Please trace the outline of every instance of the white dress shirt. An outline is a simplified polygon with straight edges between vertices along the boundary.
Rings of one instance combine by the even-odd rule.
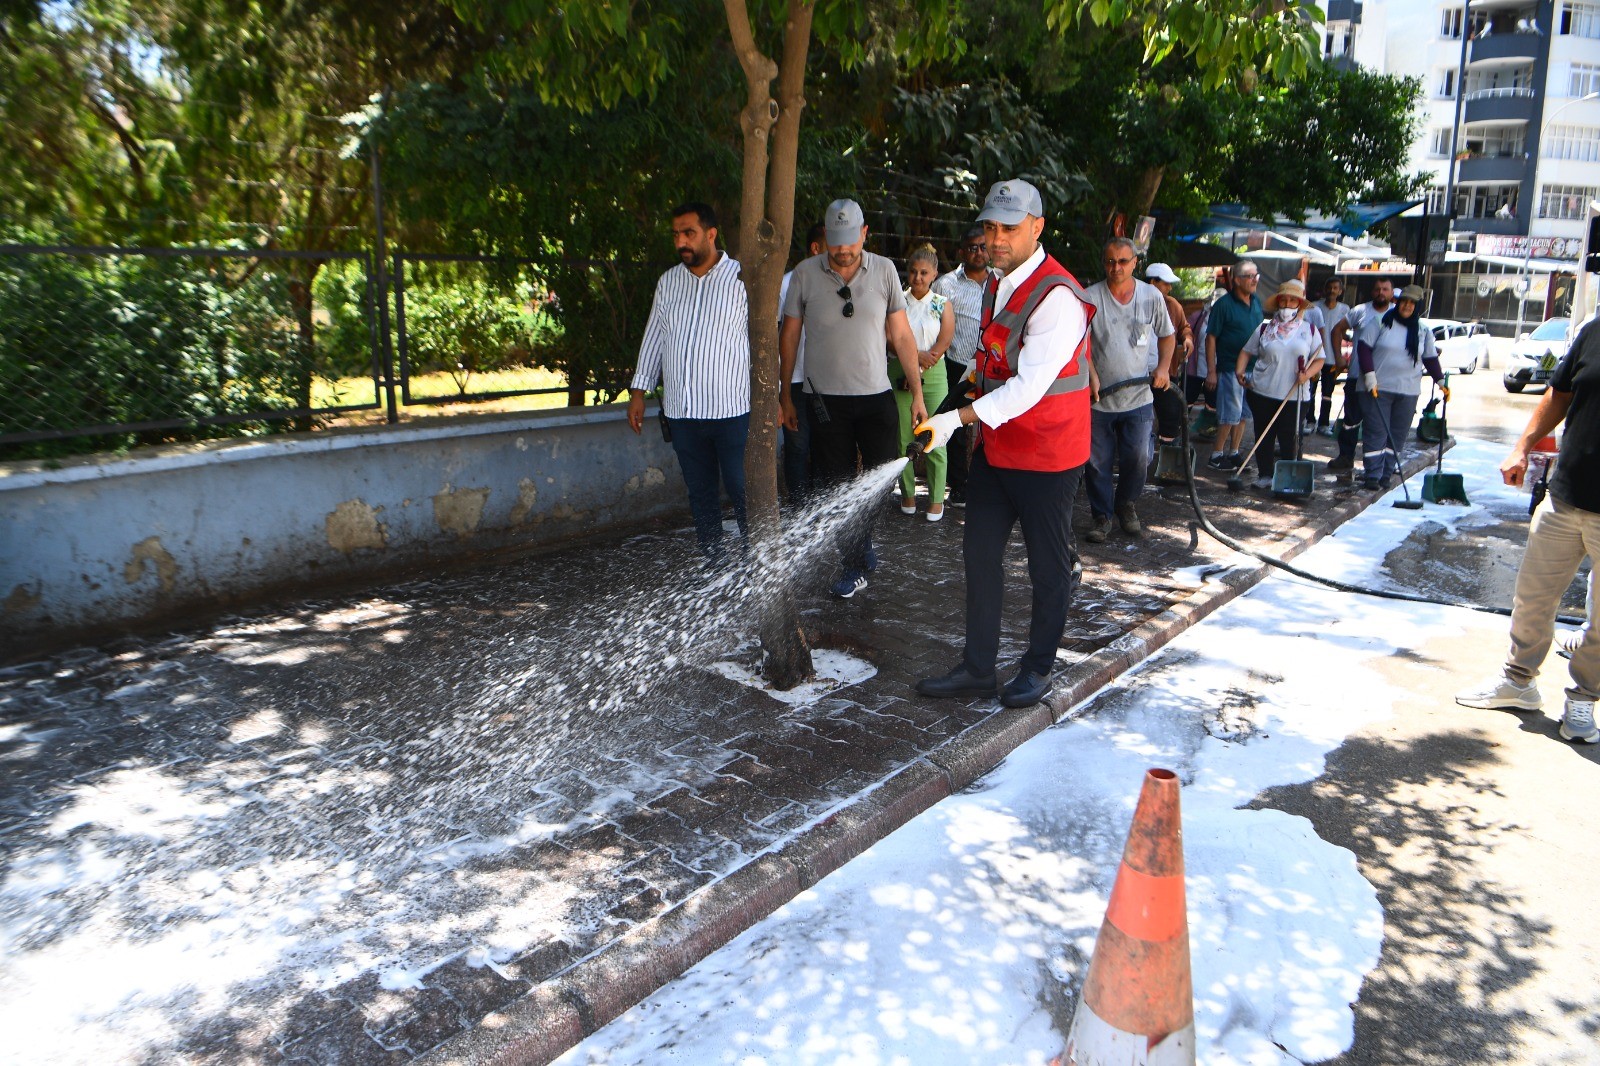
[[[641,344],[635,374],[629,387],[645,392],[654,388],[658,380],[663,384],[662,410],[668,418],[718,419],[746,415],[750,409],[750,366],[747,297],[738,262],[721,251],[717,262],[700,278],[680,262],[659,278]]]
[[[1044,397],[1046,391],[1070,361],[1085,336],[1087,320],[1082,303],[1070,290],[1059,286],[1048,294],[1028,320],[1023,337],[1020,356],[1013,375],[997,389],[982,396],[971,405],[976,417],[992,429],[1030,410]],[[999,283],[994,306],[997,310],[1004,307],[1016,290],[1043,262],[1046,253],[1040,246],[1025,262],[1004,276]]]

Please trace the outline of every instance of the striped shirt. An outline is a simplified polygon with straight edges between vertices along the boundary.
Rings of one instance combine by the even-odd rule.
[[[978,347],[983,296],[989,278],[997,275],[992,271],[985,271],[985,281],[975,281],[967,277],[963,268],[959,267],[939,277],[932,285],[933,291],[949,298],[955,307],[956,327],[950,347],[945,354],[947,358],[963,367],[971,367]]]
[[[747,295],[738,263],[724,252],[704,277],[697,277],[682,263],[665,272],[658,281],[641,345],[631,388],[649,392],[659,380],[663,383],[663,411],[668,418],[714,419],[735,417],[750,412],[750,360]]]

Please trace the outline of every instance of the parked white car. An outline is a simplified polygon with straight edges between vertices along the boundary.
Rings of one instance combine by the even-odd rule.
[[[1448,373],[1472,374],[1481,366],[1487,366],[1489,362],[1489,332],[1480,322],[1464,323],[1454,320],[1424,319],[1422,325],[1433,332],[1441,368]]]
[[[1502,378],[1504,387],[1508,392],[1519,393],[1529,384],[1546,386],[1556,365],[1567,352],[1567,330],[1570,321],[1566,318],[1552,318],[1542,323],[1530,333],[1525,333],[1520,336],[1512,350]]]

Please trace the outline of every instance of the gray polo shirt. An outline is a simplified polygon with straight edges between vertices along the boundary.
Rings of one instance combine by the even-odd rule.
[[[784,316],[802,319],[804,328],[807,387],[823,394],[861,396],[888,392],[886,321],[888,314],[906,309],[899,277],[892,260],[869,252],[862,252],[862,263],[849,284],[854,313],[849,319],[842,314],[846,299],[837,293],[846,283],[828,264],[826,252],[802,261],[793,271],[784,307]]]
[[[1135,280],[1135,292],[1128,304],[1123,304],[1113,296],[1103,281],[1087,287],[1086,296],[1097,311],[1091,323],[1092,359],[1101,387],[1150,373],[1150,353],[1154,338],[1171,336],[1174,331],[1164,300],[1159,290],[1146,282]],[[1110,413],[1127,412],[1154,402],[1149,385],[1123,387],[1093,405],[1095,410]]]

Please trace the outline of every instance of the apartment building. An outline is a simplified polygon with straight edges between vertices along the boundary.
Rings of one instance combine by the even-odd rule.
[[[1438,216],[1453,206],[1451,245],[1458,295],[1443,277],[1434,289],[1446,306],[1437,311],[1507,325],[1567,310],[1574,267],[1585,235],[1585,205],[1600,196],[1600,0],[1368,0],[1364,3],[1325,1],[1324,54],[1333,59],[1345,55],[1365,68],[1420,78],[1425,88],[1410,165],[1433,177],[1424,195],[1428,212]],[[1373,40],[1381,19],[1382,49]]]

